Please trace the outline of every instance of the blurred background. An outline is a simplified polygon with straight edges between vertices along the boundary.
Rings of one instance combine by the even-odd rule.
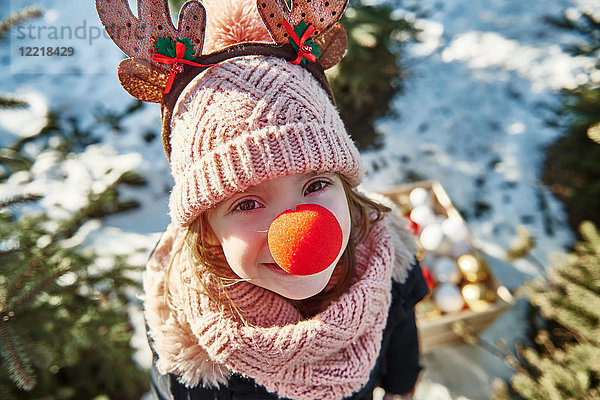
[[[349,50],[342,63],[327,72],[346,126],[361,150],[366,170],[365,189],[380,192],[407,192],[425,182],[440,184],[468,231],[468,243],[488,271],[508,293],[509,302],[476,332],[469,330],[470,316],[483,316],[474,308],[447,313],[440,304],[422,313],[420,328],[440,320],[443,333],[453,333],[459,340],[427,348],[423,355],[424,371],[415,393],[415,399],[600,399],[600,238],[597,228],[600,215],[600,3],[589,0],[487,0],[353,0],[341,21],[349,36]],[[150,358],[141,310],[141,279],[146,259],[169,222],[167,202],[172,181],[160,138],[160,108],[155,104],[143,104],[126,93],[119,84],[115,69],[124,56],[103,31],[92,0],[0,0],[0,361],[0,399],[147,399]],[[176,16],[182,1],[171,1],[172,16]]]

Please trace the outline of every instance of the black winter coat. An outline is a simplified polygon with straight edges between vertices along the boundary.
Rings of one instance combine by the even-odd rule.
[[[381,386],[388,392],[396,394],[404,394],[413,390],[420,371],[418,339],[413,306],[429,292],[418,262],[415,258],[412,267],[404,283],[392,282],[392,301],[383,335],[381,350],[369,380],[363,388],[347,399],[357,400],[371,400],[373,391],[376,386]],[[155,399],[162,400],[271,400],[280,399],[276,394],[268,392],[264,387],[257,384],[253,379],[233,373],[226,384],[217,388],[206,388],[199,386],[189,388],[179,383],[175,374],[161,375],[153,364],[151,375],[152,391]]]

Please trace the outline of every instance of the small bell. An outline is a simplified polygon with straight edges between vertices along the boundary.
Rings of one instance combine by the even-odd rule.
[[[173,63],[171,70],[176,73],[182,73],[184,71],[184,67],[180,64],[175,63],[174,65]]]

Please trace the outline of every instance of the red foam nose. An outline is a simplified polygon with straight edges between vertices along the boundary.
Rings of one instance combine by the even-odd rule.
[[[304,204],[298,206],[296,211],[288,210],[277,216],[270,226],[268,233],[268,243],[270,251],[276,262],[283,270],[295,275],[311,275],[322,271],[329,267],[336,259],[341,249],[343,241],[342,229],[336,217],[326,208],[316,204]]]

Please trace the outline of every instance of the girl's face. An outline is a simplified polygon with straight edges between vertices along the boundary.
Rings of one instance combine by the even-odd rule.
[[[349,239],[351,222],[349,209],[341,178],[333,173],[304,173],[274,178],[263,182],[218,204],[207,213],[208,222],[223,250],[226,260],[233,271],[241,278],[253,284],[272,291],[290,299],[299,300],[314,296],[324,289],[328,282],[338,261],[346,247]],[[299,204],[317,204],[326,208],[334,214],[341,226],[343,239],[341,249],[337,261],[323,271],[309,276],[292,275],[277,266],[269,250],[267,238],[269,228],[273,220],[281,213],[287,210],[295,210]]]

